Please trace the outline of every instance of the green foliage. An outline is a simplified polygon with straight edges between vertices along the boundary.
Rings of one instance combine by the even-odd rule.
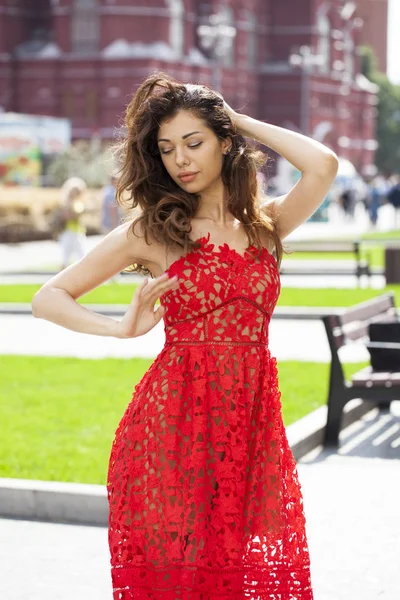
[[[380,88],[379,97],[379,109],[377,125],[377,137],[379,142],[379,146],[376,156],[376,162],[379,170],[388,173],[394,172],[400,174],[400,86],[392,84],[384,74],[376,73],[374,79]]]
[[[376,58],[374,52],[370,47],[364,46],[362,49],[362,73],[371,81],[379,86],[379,102],[378,107],[377,130],[376,134],[379,146],[376,156],[376,164],[380,172],[388,173],[400,173],[400,86],[394,84],[388,79],[387,75],[378,71]]]
[[[361,54],[361,73],[369,79],[378,71],[377,64],[377,59],[372,47],[368,46],[361,46],[360,50]]]
[[[49,184],[59,188],[67,178],[74,176],[80,177],[87,183],[88,187],[94,188],[103,186],[108,182],[109,176],[115,167],[111,150],[108,146],[101,147],[100,143],[95,140],[90,141],[80,140],[73,143],[65,153],[56,157],[49,167],[47,175]]]

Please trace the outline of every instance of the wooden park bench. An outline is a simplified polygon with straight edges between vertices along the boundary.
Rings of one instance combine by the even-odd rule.
[[[353,253],[354,257],[354,267],[353,274],[355,274],[359,283],[361,275],[371,276],[371,271],[369,261],[361,257],[360,247],[362,242],[355,240],[327,240],[329,241],[320,240],[310,241],[302,240],[293,241],[287,242],[288,249],[294,252],[317,253]],[[314,266],[306,275],[319,274],[326,274],[327,272],[325,265],[319,268]],[[286,263],[282,269],[282,273],[289,272],[288,264]],[[306,274],[302,270],[299,274]]]
[[[350,382],[346,380],[338,351],[345,345],[357,341],[364,341],[368,345],[377,348],[400,348],[400,344],[387,344],[379,342],[370,342],[368,335],[368,324],[375,322],[380,322],[397,319],[397,314],[393,293],[388,293],[346,309],[342,314],[330,315],[323,318],[332,356],[330,372],[327,421],[324,438],[324,446],[338,446],[343,410],[346,403],[355,398],[372,402],[381,409],[390,407],[391,401],[400,399],[400,372],[391,372],[373,371],[371,365],[354,374]]]

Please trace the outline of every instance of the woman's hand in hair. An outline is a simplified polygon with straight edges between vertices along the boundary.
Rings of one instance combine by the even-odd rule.
[[[136,290],[131,303],[126,313],[117,326],[116,337],[121,338],[133,338],[143,335],[149,331],[161,320],[165,313],[165,308],[162,304],[155,311],[154,308],[156,302],[162,294],[179,287],[179,282],[176,277],[169,277],[166,272],[163,275],[152,280],[148,280],[147,276]]]
[[[246,117],[246,115],[239,113],[235,112],[226,102],[224,99],[224,107],[230,118],[232,122],[237,129],[238,132],[243,135],[248,135],[244,133],[246,132],[242,126],[242,122]]]
[[[224,107],[233,124],[236,125],[238,120],[241,115],[237,113],[229,106],[225,100],[224,101]]]

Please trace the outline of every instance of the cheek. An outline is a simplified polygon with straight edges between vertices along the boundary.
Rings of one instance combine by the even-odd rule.
[[[206,170],[213,178],[221,173],[223,161],[222,163],[221,151],[217,150],[216,151],[208,154],[207,160],[203,163],[207,165]]]

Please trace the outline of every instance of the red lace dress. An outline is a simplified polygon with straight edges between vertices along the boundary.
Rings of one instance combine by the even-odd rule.
[[[134,390],[133,397],[117,429],[111,452],[108,480],[109,514],[109,532],[114,600],[313,600],[302,497],[295,462],[288,444],[282,419],[276,360],[268,349],[269,322],[280,292],[279,274],[275,259],[267,250],[249,246],[243,256],[226,244],[214,249],[207,236],[199,239],[201,246],[175,261],[168,269],[169,275],[178,274],[181,282],[178,289],[168,291],[160,299],[167,309],[164,318],[166,344]]]

